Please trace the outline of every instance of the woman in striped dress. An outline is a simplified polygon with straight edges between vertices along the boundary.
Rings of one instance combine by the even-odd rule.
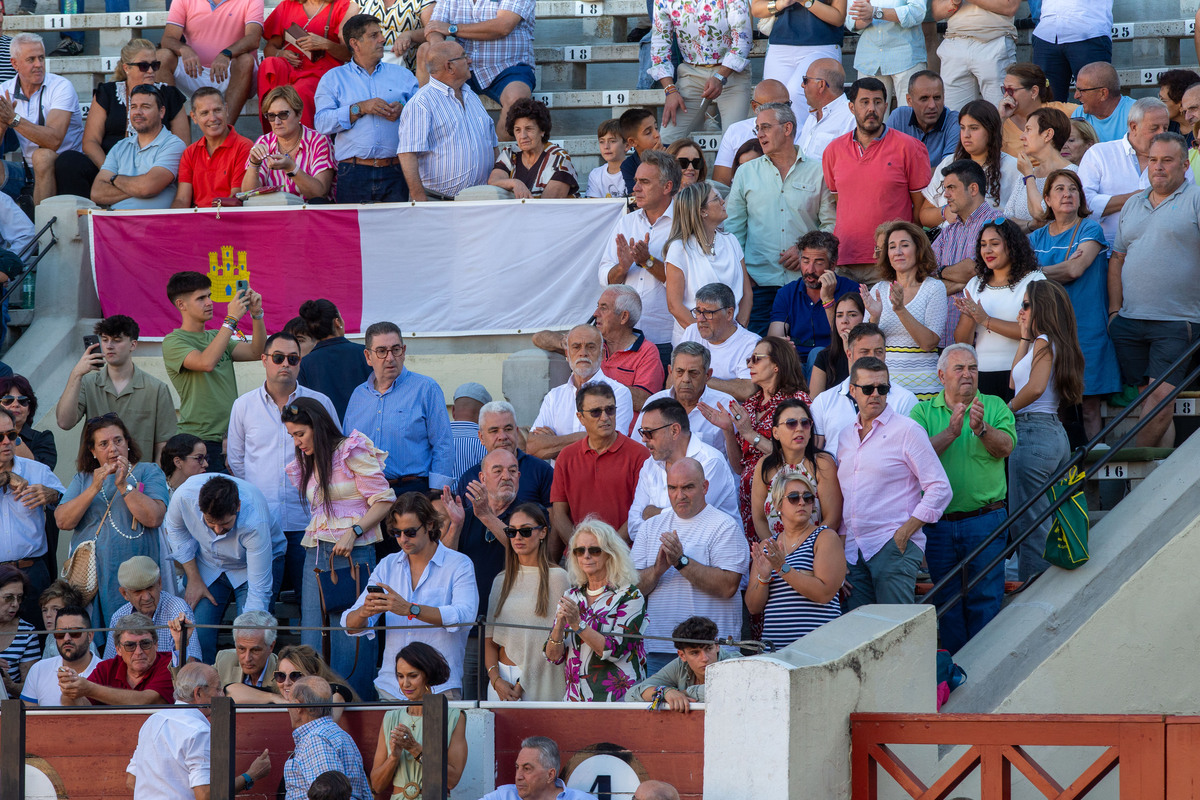
[[[871,322],[878,324],[886,335],[889,370],[892,382],[904,386],[923,400],[936,396],[941,389],[937,374],[938,344],[946,320],[948,301],[944,284],[931,276],[936,271],[937,263],[928,240],[923,231],[911,222],[895,221],[884,225],[876,267],[883,279],[868,291],[863,289],[863,299]]]
[[[763,615],[762,639],[782,649],[841,614],[838,592],[846,575],[844,546],[835,530],[823,525],[818,527],[812,521],[816,484],[807,474],[798,470],[781,470],[772,484],[772,499],[776,508],[780,509],[784,530],[761,545],[752,546],[751,578],[744,598],[750,613]]]

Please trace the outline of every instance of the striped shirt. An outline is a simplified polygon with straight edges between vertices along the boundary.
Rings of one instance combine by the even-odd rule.
[[[944,224],[939,235],[932,244],[933,252],[939,267],[947,267],[966,259],[976,257],[979,234],[985,223],[997,216],[996,209],[987,202],[983,202],[967,220]],[[951,295],[948,305],[944,329],[941,333],[940,347],[945,347],[954,342],[955,332],[961,314],[954,300],[962,296],[962,292]]]
[[[431,77],[428,83],[415,93],[403,110],[400,121],[398,153],[413,153],[418,155],[418,166],[422,183],[427,190],[449,197],[454,197],[465,188],[486,183],[495,159],[495,149],[498,143],[495,126],[476,94],[467,85],[461,88],[462,100],[457,99],[451,87]]]
[[[480,464],[487,452],[478,437],[478,426],[476,422],[452,420],[450,424],[453,446],[453,477],[456,482],[462,475],[473,467]]]
[[[190,605],[180,597],[162,590],[158,604],[152,619],[156,626],[157,638],[157,650],[161,652],[174,653],[175,649],[174,640],[167,623],[177,618],[181,613],[190,624],[195,625],[195,615]],[[199,638],[193,630],[188,639],[187,656],[198,661],[202,660]],[[127,603],[113,613],[108,626],[115,629],[118,621],[134,612],[131,602]],[[108,635],[105,649],[104,660],[117,658],[115,635]],[[176,658],[172,664],[178,666]]]
[[[818,604],[805,597],[791,587],[776,570],[771,577],[764,614],[762,638],[771,642],[778,649],[784,648],[822,625],[835,619],[841,614],[840,599],[836,596],[827,604]],[[814,548],[819,535],[828,526],[819,526],[794,550],[786,555],[784,560],[793,570],[814,571]]]
[[[536,18],[535,0],[494,0],[490,2],[474,2],[470,0],[443,0],[436,5],[431,19],[458,25],[492,21],[501,10],[513,12],[522,18],[507,36],[492,40],[458,39],[471,61],[473,77],[481,88],[485,89],[506,69],[522,64],[534,67],[533,35]]]
[[[41,659],[41,649],[37,635],[33,633],[34,627],[23,619],[18,621],[18,629],[11,643],[0,654],[0,658],[6,662],[8,675],[13,681],[21,681],[19,664],[37,661]]]
[[[301,135],[298,149],[292,154],[298,169],[310,176],[316,176],[325,169],[336,170],[329,138],[306,126],[301,126]],[[302,194],[298,189],[293,179],[281,170],[269,169],[265,162],[257,168],[247,160],[247,169],[258,169],[260,184],[265,187],[277,186],[283,191],[298,195]],[[255,141],[255,145],[262,144],[272,153],[280,152],[277,136],[272,132],[261,136]]]

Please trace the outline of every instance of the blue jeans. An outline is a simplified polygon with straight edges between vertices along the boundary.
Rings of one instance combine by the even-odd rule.
[[[394,202],[407,202],[409,198],[408,187],[399,163],[382,167],[375,167],[344,162],[338,162],[337,175],[336,202],[343,204]]]
[[[1094,62],[1112,62],[1112,40],[1107,36],[1095,37],[1077,42],[1057,44],[1032,36],[1032,62],[1042,68],[1046,76],[1055,101],[1071,102],[1069,91],[1070,82],[1084,65]]]
[[[751,313],[747,328],[752,332],[761,337],[766,337],[771,315],[776,295],[781,287],[777,286],[754,285],[753,290],[753,301]]]
[[[238,615],[243,612],[248,595],[249,582],[244,582],[238,587],[234,588],[226,574],[222,573],[215,581],[208,585],[208,590],[216,602],[215,605],[206,598],[202,597],[195,608],[195,617],[198,625],[215,625],[221,623],[231,599],[235,600]],[[197,633],[204,662],[213,664],[216,654],[216,645],[219,631],[214,628],[198,628]]]
[[[935,583],[941,580],[1007,518],[1007,509],[1000,508],[979,516],[955,521],[943,520],[925,527],[927,539],[925,555],[931,578]],[[999,613],[1003,599],[1004,583],[1004,565],[1002,561],[965,596],[939,619],[939,635],[942,648],[954,653]],[[1000,555],[1006,543],[1001,535],[967,567],[967,575],[970,580],[990,561]],[[939,594],[935,602],[940,607],[960,590],[961,583],[957,582]]]
[[[665,653],[648,653],[646,655],[646,676],[653,676],[664,668],[678,656]]]
[[[369,639],[365,636],[351,637],[343,631],[330,631],[330,667],[348,682],[351,687],[365,700],[374,700],[376,696],[373,682],[376,676],[378,639]],[[303,570],[303,588],[301,594],[301,625],[305,627],[321,626],[325,624],[321,609],[320,598],[315,570],[318,566],[324,570],[330,569],[330,558],[335,543],[322,541],[315,546],[306,548]],[[354,562],[365,566],[366,574],[360,570],[360,581],[365,588],[369,574],[376,567],[375,545],[363,545],[353,548],[352,557]],[[301,632],[301,642],[314,648],[318,653],[322,653],[321,631],[306,630]],[[328,624],[335,626],[340,625],[340,615],[334,615]],[[344,559],[338,558],[336,566],[344,566]]]
[[[1066,432],[1056,415],[1048,413],[1016,413],[1016,425],[1017,443],[1008,461],[1008,501],[1010,515],[1036,493],[1037,498],[1030,510],[1015,521],[1010,529],[1010,535],[1015,536],[1027,529],[1035,518],[1051,505],[1043,489],[1046,481],[1064,465],[1070,454],[1070,448]],[[1042,572],[1049,566],[1043,557],[1047,538],[1052,520],[1052,516],[1040,524],[1035,531],[1018,546],[1018,579],[1024,581]]]
[[[285,579],[296,593],[298,603],[302,595],[304,563],[306,551],[301,544],[305,531],[301,530],[298,531],[284,531],[287,542],[287,547],[284,557],[284,573]]]
[[[0,161],[4,167],[3,183],[0,187],[0,191],[15,199],[19,198],[23,189],[29,181],[29,175],[23,162],[6,161]]]
[[[889,539],[882,549],[868,560],[864,560],[861,551],[856,562],[849,564],[847,578],[852,585],[852,591],[845,606],[846,612],[868,604],[911,604],[915,602],[916,575],[923,557],[921,549],[910,539],[903,554],[899,550],[894,539]]]

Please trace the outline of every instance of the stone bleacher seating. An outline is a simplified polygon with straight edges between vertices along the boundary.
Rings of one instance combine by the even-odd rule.
[[[581,0],[537,0],[538,43],[535,49],[538,77],[536,97],[552,108],[555,122],[553,140],[569,149],[582,180],[599,163],[594,131],[601,120],[617,116],[630,106],[661,107],[664,97],[660,90],[635,90],[638,44],[624,41],[637,18],[645,18],[644,0],[606,0],[594,3]],[[167,17],[166,11],[138,10],[117,14],[7,16],[4,21],[6,32],[29,31],[46,33],[52,42],[54,30],[95,31],[96,40],[89,38],[89,49],[98,49],[99,55],[48,58],[48,69],[71,79],[85,104],[95,83],[109,79],[121,46],[133,36],[141,34],[157,42]],[[1160,40],[1159,48],[1137,53],[1130,61],[1142,61],[1157,56],[1159,60],[1151,65],[1119,69],[1120,80],[1128,92],[1155,85],[1165,62],[1181,63],[1179,41],[1193,36],[1194,19],[1117,22],[1112,31],[1114,42]],[[720,140],[720,130],[713,124],[695,135],[706,151],[714,152]],[[256,100],[252,98],[238,127],[248,136],[255,132]],[[848,35],[843,48],[849,82],[854,76],[852,62],[857,36]],[[752,63],[756,78],[761,72],[767,42],[755,40]],[[1029,30],[1019,30],[1018,59],[1028,58]],[[499,107],[485,98],[485,105],[494,112]]]

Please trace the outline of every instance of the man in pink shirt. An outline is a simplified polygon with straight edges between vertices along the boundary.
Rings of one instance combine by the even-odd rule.
[[[197,89],[207,86],[219,89],[227,100],[230,126],[235,123],[251,92],[257,50],[262,36],[264,16],[264,0],[173,0],[157,57],[161,64],[156,79],[177,87],[190,97]]]
[[[865,77],[854,81],[847,93],[856,123],[855,130],[834,139],[827,147],[821,159],[825,181],[832,193],[853,200],[853,213],[837,214],[834,231],[840,243],[838,272],[860,283],[872,284],[879,280],[874,264],[875,230],[881,223],[897,219],[914,221],[914,209],[932,176],[928,153],[924,145],[915,138],[885,125],[883,121],[887,113],[887,91],[879,78]]]
[[[914,603],[917,571],[923,559],[926,538],[921,526],[938,522],[953,496],[947,476],[925,430],[911,418],[898,414],[886,404],[890,376],[883,360],[864,356],[851,367],[850,394],[860,410],[856,422],[842,430],[837,441],[838,476],[845,500],[841,533],[844,537],[848,565],[847,582],[853,587],[846,606],[847,610],[874,603]]]

